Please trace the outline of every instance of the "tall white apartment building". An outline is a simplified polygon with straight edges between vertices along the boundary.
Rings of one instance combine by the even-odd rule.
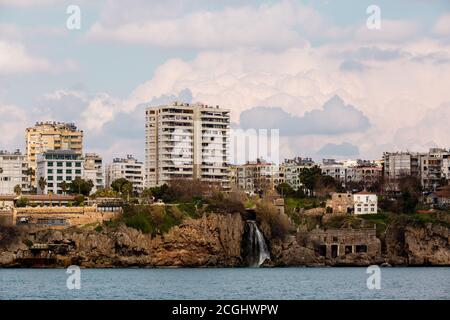
[[[171,104],[157,107],[150,107],[146,109],[146,175],[146,185],[150,187],[159,186],[178,178],[198,179],[209,182],[218,183],[225,189],[230,189],[228,161],[230,121],[230,110],[214,106],[210,106],[198,103],[192,104],[175,102]]]
[[[104,171],[102,158],[98,155],[94,153],[86,153],[84,157],[84,166],[83,179],[92,181],[94,185],[91,191],[91,194],[95,193],[96,191],[104,188]]]
[[[113,181],[122,178],[124,178],[131,182],[133,186],[133,192],[140,193],[143,191],[144,185],[144,164],[136,159],[131,155],[127,155],[127,158],[115,158],[112,163],[107,166],[106,173],[106,184],[109,188]]]
[[[37,165],[36,176],[37,190],[39,194],[63,194],[63,190],[61,187],[62,182],[69,184],[76,178],[83,178],[83,159],[79,154],[72,150],[48,150],[43,153],[37,155]],[[39,185],[39,182],[43,178],[47,182],[43,190]]]
[[[28,164],[26,155],[23,155],[18,149],[14,152],[2,151],[0,149],[0,194],[13,194],[15,186],[19,185],[22,191],[29,191],[29,178],[30,178],[27,174]]]

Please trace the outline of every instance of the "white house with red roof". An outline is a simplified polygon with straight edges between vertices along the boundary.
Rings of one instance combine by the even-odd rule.
[[[377,213],[378,205],[378,199],[377,194],[364,191],[353,194],[354,210],[354,214],[358,215],[359,214],[375,214]]]

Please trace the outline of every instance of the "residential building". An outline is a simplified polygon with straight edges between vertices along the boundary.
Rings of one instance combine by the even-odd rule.
[[[37,158],[37,164],[36,177],[38,194],[64,194],[64,189],[60,187],[63,182],[67,184],[71,183],[76,178],[83,178],[83,160],[81,155],[72,150],[48,150],[36,156]],[[45,179],[46,185],[43,190],[39,187],[39,182],[41,178]]]
[[[29,182],[29,177],[27,173],[28,163],[25,155],[23,155],[18,149],[14,152],[2,151],[0,149],[0,194],[13,194],[15,186],[19,185],[22,191],[28,191],[30,183]]]
[[[92,153],[87,153],[84,157],[84,168],[83,179],[92,181],[94,185],[91,191],[91,194],[95,193],[96,191],[104,188],[104,171],[102,158],[98,154]]]
[[[220,184],[224,190],[230,189],[229,170],[227,160],[229,148],[230,110],[214,106],[210,106],[198,103],[192,104],[175,102],[171,104],[157,107],[150,107],[146,109],[146,171],[145,175],[146,185],[151,187],[169,183],[175,179],[183,178],[194,179]]]
[[[444,180],[446,180],[446,169],[444,165],[444,156],[447,164],[450,153],[448,150],[439,148],[431,148],[427,154],[421,155],[420,162],[420,175],[421,183],[422,187],[426,190],[436,190],[436,188],[445,184]]]
[[[450,155],[443,155],[442,164],[442,177],[446,179],[447,183],[447,185],[450,184]]]
[[[359,214],[376,214],[378,209],[378,198],[376,194],[363,191],[353,194],[354,210],[354,214],[358,215]]]
[[[37,165],[37,156],[48,150],[71,150],[81,156],[83,147],[83,131],[78,130],[74,123],[47,122],[38,122],[32,127],[26,128],[26,153],[29,167],[36,171]],[[36,179],[34,174],[31,178],[32,185],[36,187]]]
[[[124,178],[131,182],[133,187],[133,192],[138,193],[142,193],[144,186],[144,167],[143,163],[139,161],[131,155],[128,154],[126,158],[115,158],[112,163],[107,166],[106,173],[106,184],[109,188],[113,181],[122,178]]]
[[[383,154],[384,166],[384,173],[386,179],[394,181],[399,179],[405,176],[409,176],[420,177],[420,160],[421,154],[417,153],[407,152],[386,152]]]
[[[300,171],[304,168],[310,168],[316,165],[311,158],[306,158],[296,157],[292,159],[286,159],[280,166],[280,173],[282,173],[284,177],[284,182],[286,183],[295,190],[298,190],[301,186],[300,178],[299,177]]]
[[[323,158],[322,163],[320,166],[322,173],[322,174],[330,176],[337,180],[342,182],[345,183],[347,177],[347,172],[346,167],[345,167],[343,162],[340,162],[335,159],[324,159]]]
[[[284,178],[280,172],[280,167],[274,163],[270,163],[262,159],[258,159],[252,163],[250,161],[243,165],[236,166],[237,168],[236,178],[237,188],[251,194],[258,193],[268,190],[273,190],[278,184],[283,182]]]

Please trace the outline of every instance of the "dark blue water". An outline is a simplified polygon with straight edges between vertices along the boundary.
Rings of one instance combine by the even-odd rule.
[[[450,299],[450,268],[446,267],[438,268],[381,268],[381,290],[368,290],[366,282],[368,275],[365,268],[282,268],[266,269],[248,268],[226,269],[81,269],[81,290],[69,290],[66,285],[67,275],[65,269],[0,269],[0,299]]]

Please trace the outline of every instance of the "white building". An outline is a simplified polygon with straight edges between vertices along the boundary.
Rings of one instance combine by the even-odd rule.
[[[106,185],[110,187],[113,181],[118,180],[116,179],[124,178],[131,182],[133,186],[133,192],[140,193],[143,191],[144,185],[144,167],[143,163],[134,158],[132,155],[127,155],[127,158],[115,158],[112,163],[107,166],[106,173]]]
[[[146,171],[145,175],[146,185],[150,187],[164,184],[178,178],[198,179],[209,182],[218,183],[225,189],[229,189],[229,170],[227,161],[229,145],[230,115],[230,110],[201,104],[176,103],[157,107],[150,107],[146,109]]]
[[[284,163],[280,164],[280,174],[283,174],[285,184],[286,183],[295,190],[298,190],[301,186],[300,178],[299,177],[300,171],[304,168],[310,168],[315,165],[314,161],[310,158],[304,158],[296,157],[292,159],[285,159]]]
[[[91,191],[91,194],[95,193],[96,191],[104,188],[104,171],[102,158],[98,155],[94,153],[86,153],[84,159],[84,168],[83,179],[92,181],[94,185]]]
[[[26,157],[26,155],[22,155],[20,151],[16,150],[15,152],[0,151],[0,194],[13,194],[15,186],[19,185],[22,191],[28,191],[30,182],[29,181],[29,176],[27,175],[28,163]]]
[[[66,184],[70,184],[75,178],[83,178],[83,159],[79,154],[72,150],[47,150],[47,151],[37,156],[37,166],[36,177],[37,189],[39,194],[46,194],[50,193],[55,194],[63,194],[63,190],[61,188],[61,183],[66,181]],[[40,189],[39,182],[41,178],[45,178],[46,184],[44,191]]]
[[[377,212],[377,206],[378,198],[376,194],[372,193],[364,192],[365,191],[353,194],[354,210],[354,214],[358,215],[359,214],[376,214]]]

